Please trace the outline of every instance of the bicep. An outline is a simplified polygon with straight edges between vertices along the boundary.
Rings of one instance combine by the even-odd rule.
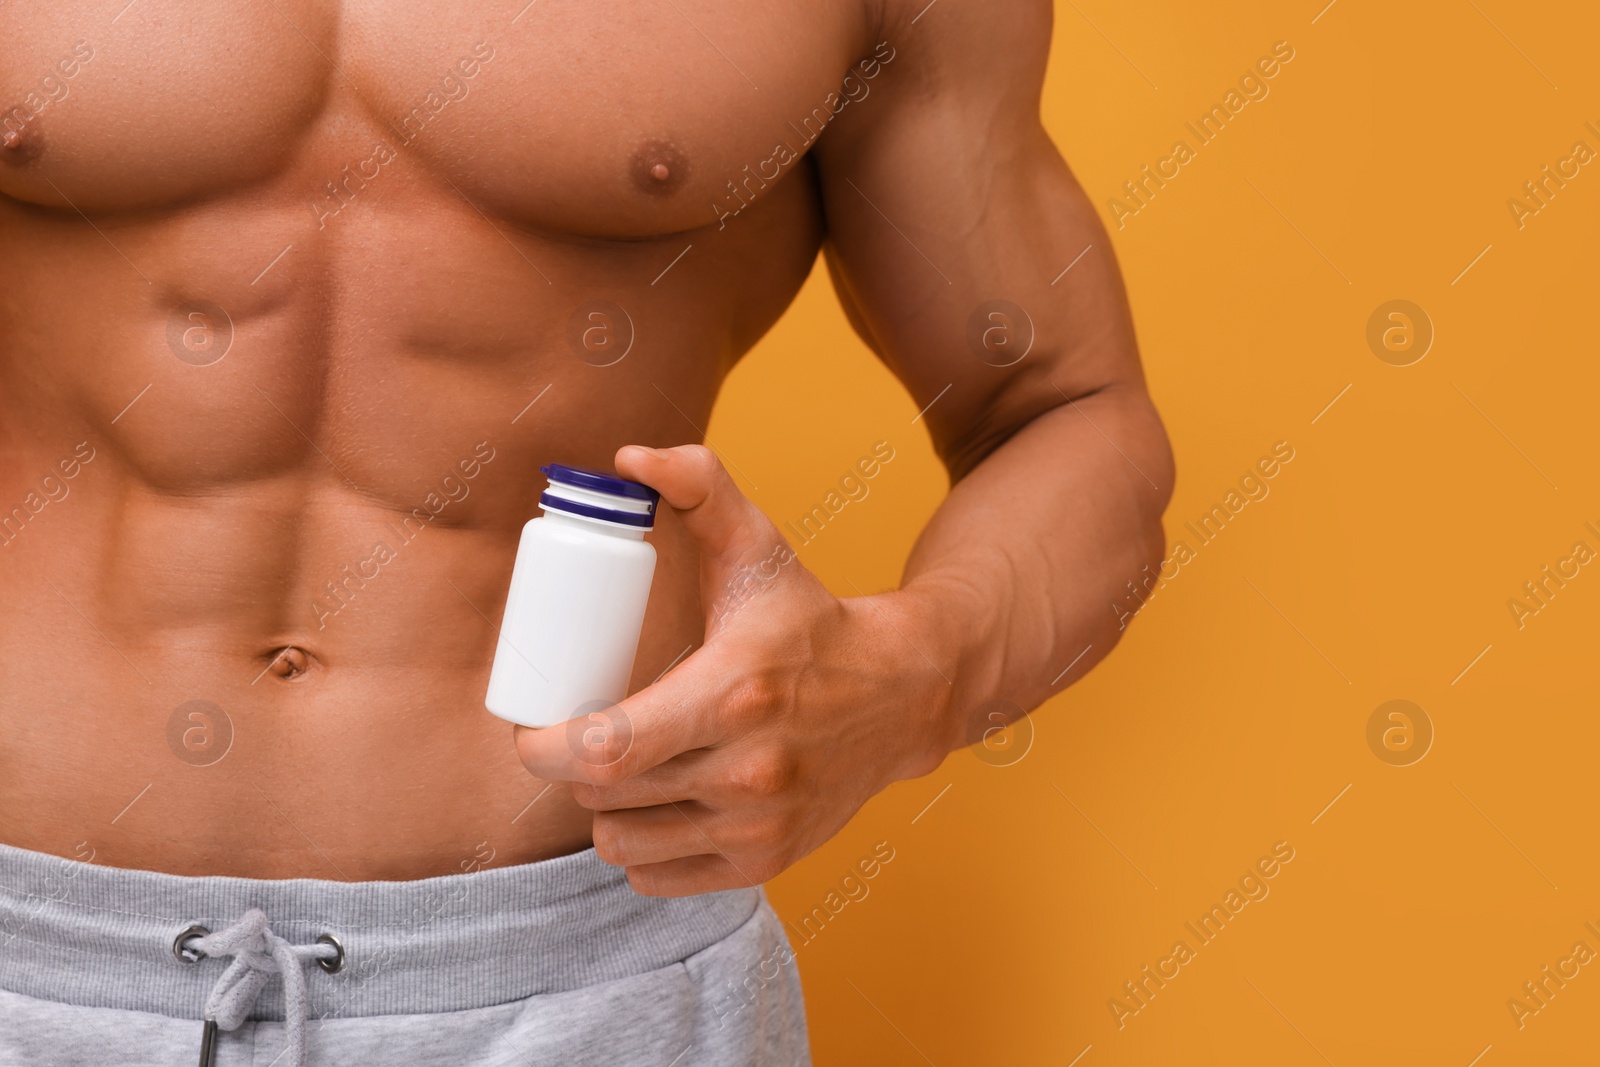
[[[938,399],[925,415],[937,446],[952,471],[1054,405],[1122,383],[1142,384],[1125,296],[1111,248],[1096,213],[1039,122],[1038,101],[1049,34],[1049,7],[1029,0],[1001,17],[991,8],[940,3],[891,38],[896,58],[882,69],[872,92],[843,112],[817,148],[828,227],[827,260],[840,296],[858,331],[908,388],[920,407]]]

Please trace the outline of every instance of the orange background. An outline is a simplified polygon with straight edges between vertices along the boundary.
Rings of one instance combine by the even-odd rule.
[[[896,856],[813,942],[798,947],[819,1064],[1331,1064],[1549,1065],[1588,1062],[1600,1029],[1600,961],[1585,967],[1519,1029],[1506,1003],[1581,940],[1600,951],[1600,872],[1594,833],[1594,640],[1600,620],[1600,566],[1586,567],[1519,630],[1506,602],[1600,526],[1593,313],[1600,165],[1587,166],[1519,229],[1505,202],[1582,140],[1600,150],[1600,84],[1592,53],[1600,21],[1592,9],[1507,2],[1154,5],[1058,3],[1044,121],[1108,224],[1120,184],[1157,159],[1277,41],[1288,40],[1296,58],[1113,239],[1128,279],[1147,370],[1177,451],[1179,478],[1167,530],[1176,539],[1280,439],[1296,458],[1153,598],[1110,660],[1031,716],[1032,748],[1010,767],[955,752],[934,776],[897,785],[868,805],[842,834],[769,887],[780,914],[798,920],[883,840]],[[804,514],[876,440],[888,439],[899,455],[800,557],[838,593],[889,588],[946,485],[912,401],[852,335],[820,270],[784,319],[731,378],[709,430],[712,443],[740,467],[742,486],[779,522]],[[1176,942],[1277,841],[1292,845],[1296,858],[1120,1030],[1106,1002]],[[1367,343],[1367,318],[1391,298],[1419,304],[1437,332],[1426,358],[1403,368],[1379,360]],[[1411,766],[1388,765],[1367,744],[1368,717],[1392,698],[1419,704],[1436,731],[1430,751]]]

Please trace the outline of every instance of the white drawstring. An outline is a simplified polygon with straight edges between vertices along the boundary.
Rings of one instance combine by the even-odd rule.
[[[232,1032],[246,1020],[259,995],[274,972],[283,980],[288,1060],[283,1067],[305,1067],[305,1024],[308,1014],[308,994],[303,964],[311,959],[331,959],[341,954],[336,945],[324,942],[296,946],[269,930],[267,917],[260,909],[250,909],[237,922],[220,930],[189,939],[187,945],[209,957],[233,956],[232,960],[211,991],[204,1009],[204,1018],[215,1021],[220,1029]]]

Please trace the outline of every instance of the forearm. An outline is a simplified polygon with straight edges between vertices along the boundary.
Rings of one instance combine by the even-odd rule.
[[[914,546],[896,599],[908,640],[921,645],[909,668],[937,670],[949,694],[937,756],[975,739],[973,713],[986,702],[1003,700],[1029,711],[1082,675],[1116,645],[1128,622],[1129,582],[1137,583],[1143,568],[1157,569],[1165,547],[1160,519],[1173,485],[1171,454],[1160,421],[1142,388],[1132,383],[1105,389],[1052,409],[1032,420],[959,479]],[[993,722],[978,720],[978,732]]]

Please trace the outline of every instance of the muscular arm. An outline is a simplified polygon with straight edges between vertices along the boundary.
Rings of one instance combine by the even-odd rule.
[[[1112,249],[1091,205],[1041,126],[1038,111],[1051,19],[1050,4],[1037,0],[993,6],[910,0],[890,5],[882,33],[895,57],[868,82],[870,94],[844,108],[818,148],[829,233],[826,253],[838,292],[860,334],[914,395],[952,480],[952,491],[920,538],[906,569],[901,592],[952,685],[952,727],[970,729],[969,711],[997,698],[1030,710],[1110,651],[1125,624],[1111,605],[1125,601],[1128,581],[1159,561],[1164,545],[1160,518],[1173,486],[1172,461],[1164,432],[1144,386],[1128,309]],[[1087,647],[1069,675],[1052,682]]]
[[[536,776],[572,781],[575,799],[595,812],[594,847],[642,892],[675,896],[768,880],[833,835],[867,799],[895,780],[930,773],[949,752],[996,723],[983,712],[1004,700],[1013,718],[1107,653],[1122,627],[1111,603],[1163,547],[1160,517],[1174,478],[1165,436],[1144,389],[1122,286],[1103,229],[1036,117],[1050,10],[1034,0],[1000,11],[948,0],[918,13],[891,0],[881,31],[894,56],[856,84],[817,149],[829,234],[827,253],[842,300],[858,329],[922,405],[954,487],[914,549],[900,590],[839,600],[826,590],[704,446],[620,449],[617,470],[656,487],[700,548],[706,642],[662,678],[576,730],[518,731],[519,755]]]

